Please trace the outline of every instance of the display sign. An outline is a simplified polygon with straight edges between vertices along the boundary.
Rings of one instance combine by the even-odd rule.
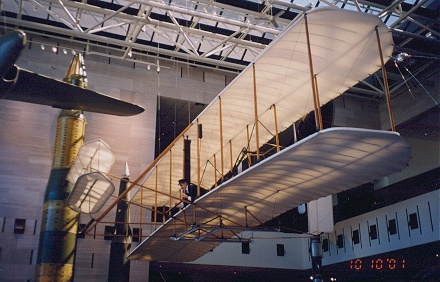
[[[365,270],[377,270],[382,271],[391,270],[389,271],[396,270],[404,270],[406,266],[406,259],[393,257],[389,257],[383,256],[385,257],[379,257],[367,259],[363,259],[361,258],[348,261],[348,265],[349,269],[354,270],[360,271]]]

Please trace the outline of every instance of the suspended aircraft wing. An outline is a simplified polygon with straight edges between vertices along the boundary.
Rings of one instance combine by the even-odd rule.
[[[138,114],[144,112],[143,108],[137,105],[127,102],[90,90],[86,89],[26,70],[20,68],[14,65],[25,45],[26,39],[24,32],[18,31],[6,35],[0,39],[0,98],[5,99],[38,104],[46,105],[58,108],[80,110],[122,116],[129,116]]]
[[[320,8],[308,12],[273,41],[256,60],[222,91],[188,127],[139,177],[139,190],[130,201],[154,208],[172,205],[179,193],[177,182],[184,172],[184,153],[190,140],[190,152],[191,181],[212,190],[157,229],[129,255],[130,259],[181,261],[192,261],[219,244],[218,239],[238,239],[237,234],[246,227],[260,225],[300,204],[354,187],[400,170],[407,165],[409,158],[409,148],[399,135],[393,132],[344,128],[335,128],[323,130],[291,146],[267,154],[259,152],[259,148],[276,138],[276,133],[283,131],[314,109],[314,90],[319,93],[320,105],[325,104],[379,69],[381,65],[380,50],[386,59],[390,57],[393,49],[391,32],[378,17],[368,14],[333,8]],[[228,179],[243,151],[250,164],[248,169]]]
[[[195,260],[218,245],[223,240],[241,240],[236,234],[241,230],[260,226],[265,222],[303,203],[343,191],[388,175],[405,167],[408,163],[410,156],[409,147],[402,139],[398,133],[386,131],[337,127],[320,131],[266,159],[207,193],[156,230],[129,255],[129,259],[178,262]]]

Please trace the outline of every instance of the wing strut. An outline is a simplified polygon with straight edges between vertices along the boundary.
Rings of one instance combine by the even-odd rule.
[[[304,15],[307,44],[308,57],[309,61],[310,75],[312,86],[312,90],[314,102],[314,106],[315,118],[316,128],[318,131],[323,129],[322,115],[321,113],[320,104],[319,100],[317,83],[316,74],[314,74],[312,56],[311,46],[310,41],[309,30],[308,26],[307,13]]]
[[[375,29],[376,35],[378,48],[382,71],[386,96],[388,111],[390,122],[391,130],[395,132],[396,131],[394,119],[393,114],[391,107],[391,102],[389,86],[385,67],[382,50],[381,46],[379,33],[377,25]]]

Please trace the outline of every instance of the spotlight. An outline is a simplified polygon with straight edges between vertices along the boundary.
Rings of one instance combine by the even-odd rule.
[[[42,43],[41,46],[41,50],[45,50],[45,47]]]
[[[150,70],[150,64],[147,65],[147,70]]]
[[[403,62],[405,59],[410,57],[410,55],[406,53],[399,53],[396,57],[396,61],[399,62]]]
[[[58,51],[57,47],[52,47],[52,51],[55,53],[57,53],[57,49]]]
[[[66,54],[67,54],[68,51],[67,50],[63,48],[63,53]]]

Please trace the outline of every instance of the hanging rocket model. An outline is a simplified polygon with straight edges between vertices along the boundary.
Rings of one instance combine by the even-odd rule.
[[[108,282],[129,282],[130,266],[130,261],[126,259],[131,247],[131,231],[128,224],[129,220],[128,202],[122,199],[117,203],[117,211],[115,217],[115,225],[114,236],[111,243],[109,263]],[[129,170],[126,162],[125,171],[120,182],[119,195],[120,195],[126,190],[129,179]],[[127,193],[126,199],[127,201],[128,194]]]
[[[84,141],[86,121],[83,112],[79,110],[70,110],[62,109],[58,117],[52,167],[44,198],[44,202],[35,279],[37,281],[55,281],[60,282],[73,280],[73,275],[79,214],[71,209],[66,205],[66,201],[73,186],[67,182],[66,177],[77,153]],[[83,88],[87,88],[87,79],[82,54],[76,54],[72,60],[68,70],[63,80],[67,82]]]

